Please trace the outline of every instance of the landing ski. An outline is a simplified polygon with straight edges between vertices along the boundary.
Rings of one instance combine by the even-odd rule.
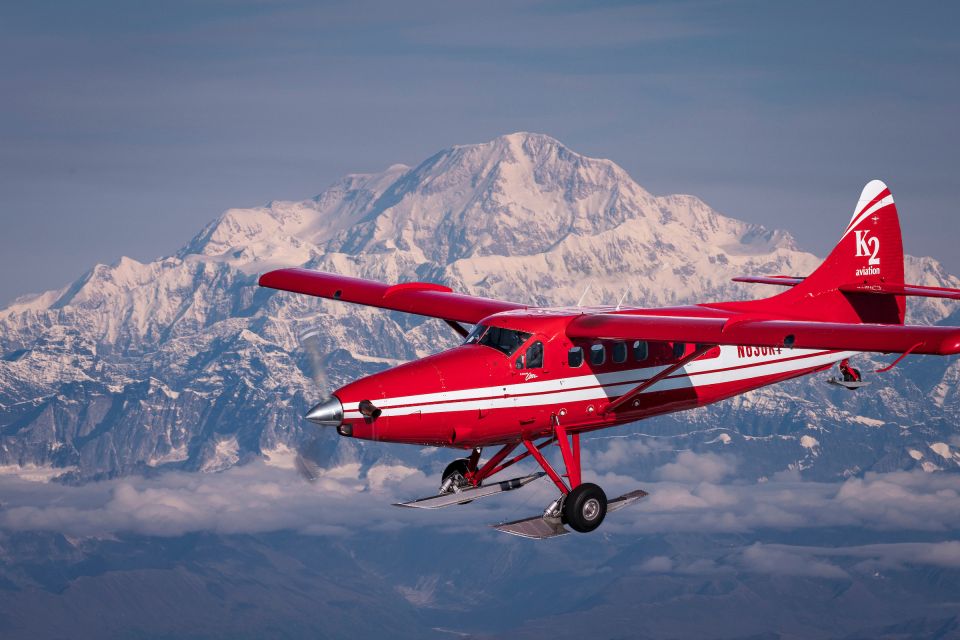
[[[395,503],[394,506],[427,509],[435,509],[460,504],[481,498],[502,493],[520,488],[546,475],[544,472],[537,472],[530,475],[480,486],[401,503]]]
[[[869,382],[862,381],[847,381],[840,378],[828,378],[827,382],[834,385],[841,386],[850,390],[855,390],[869,385]]]
[[[491,526],[502,532],[521,537],[540,540],[562,536],[571,532],[562,524],[560,517],[542,515]],[[607,505],[607,514],[614,512],[637,502],[648,495],[646,491],[636,490],[610,500]]]

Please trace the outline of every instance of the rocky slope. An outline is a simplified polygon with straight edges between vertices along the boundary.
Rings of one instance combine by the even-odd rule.
[[[453,345],[455,336],[440,322],[258,289],[256,276],[273,267],[299,265],[385,281],[431,280],[468,292],[536,304],[572,304],[588,289],[584,303],[669,304],[770,294],[729,280],[741,274],[806,274],[820,261],[797,247],[789,234],[725,217],[692,195],[652,196],[612,161],[581,156],[545,135],[516,133],[486,143],[445,149],[413,168],[397,165],[380,174],[347,176],[312,200],[225,211],[174,255],[145,264],[125,257],[114,265],[98,265],[64,289],[21,298],[0,312],[0,471],[75,481],[171,467],[215,472],[260,454],[277,459],[317,433],[300,419],[306,408],[327,390],[363,374]],[[955,359],[913,358],[866,393],[852,395],[810,379],[763,390],[708,408],[624,429],[668,438],[668,450],[717,448],[741,453],[750,474],[763,475],[791,467],[816,477],[840,477],[870,469],[923,467],[931,471],[957,468],[957,382],[960,366]],[[385,456],[415,459],[422,465],[438,466],[449,454],[419,455],[416,451],[344,441],[323,432],[317,445],[323,458],[371,460]],[[908,280],[921,284],[957,287],[960,283],[931,258],[908,258]],[[912,321],[940,322],[954,310],[947,302],[911,302]],[[836,211],[836,234],[847,220],[846,206]],[[851,185],[850,207],[861,185]]]

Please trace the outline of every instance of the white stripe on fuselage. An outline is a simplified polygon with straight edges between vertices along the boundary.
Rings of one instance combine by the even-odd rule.
[[[652,377],[671,365],[638,368],[605,373],[565,377],[557,379],[387,398],[375,402],[385,416],[497,409],[615,398],[631,390],[644,380]],[[722,346],[719,356],[690,363],[677,372],[646,389],[643,393],[653,393],[683,388],[699,387],[797,371],[829,364],[851,357],[856,352],[830,352],[821,350],[783,349],[781,353],[762,356],[737,356],[737,346]],[[359,419],[358,402],[344,404],[345,419]]]

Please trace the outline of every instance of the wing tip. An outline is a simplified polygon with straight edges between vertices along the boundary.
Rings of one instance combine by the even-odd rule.
[[[291,270],[285,268],[283,269],[275,269],[267,272],[260,275],[257,282],[258,286],[270,288],[277,288],[277,281],[281,278],[283,273],[287,273]]]

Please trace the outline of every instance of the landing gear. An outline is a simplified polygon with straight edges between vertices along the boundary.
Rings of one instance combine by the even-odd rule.
[[[839,363],[839,368],[845,382],[860,382],[862,378],[859,370],[850,366],[849,361],[845,359]]]
[[[457,459],[448,464],[442,475],[442,480],[445,481],[454,474],[459,474],[460,476],[465,478],[468,468],[468,459],[464,458]]]
[[[608,509],[608,502],[605,492],[594,483],[581,483],[580,445],[578,433],[569,435],[556,417],[553,417],[555,438],[560,448],[566,471],[567,482],[555,471],[533,443],[524,441],[530,455],[534,457],[561,492],[561,497],[547,508],[542,518],[554,527],[555,532],[561,530],[563,525],[568,525],[577,532],[586,533],[595,530],[603,521]]]
[[[447,465],[442,474],[442,479],[439,494],[444,494],[454,492],[458,493],[464,489],[473,486],[479,486],[479,480],[475,483],[470,480],[476,473],[481,450],[478,448],[473,450],[469,458],[456,459]]]
[[[468,472],[468,459],[457,459],[448,464],[442,475],[442,481],[439,490],[440,495],[453,492],[459,492],[464,488],[468,487],[469,483],[466,479]]]
[[[869,384],[863,380],[862,376],[859,370],[851,366],[848,360],[844,359],[838,365],[841,376],[838,378],[830,378],[826,382],[847,388],[851,392]]]
[[[395,504],[398,506],[423,509],[443,508],[518,489],[547,475],[559,490],[561,494],[539,515],[519,520],[492,525],[499,531],[527,538],[544,539],[570,534],[570,529],[585,533],[597,529],[608,514],[640,501],[648,494],[644,491],[636,490],[610,500],[598,485],[581,482],[579,434],[569,435],[554,417],[554,432],[537,444],[527,438],[505,444],[481,466],[479,462],[481,451],[475,448],[469,458],[454,460],[444,469],[442,484],[438,495]],[[505,469],[529,457],[533,457],[544,470],[508,480],[494,481],[489,479]],[[541,449],[555,443],[559,445],[566,470],[564,476],[559,475],[541,453]],[[522,443],[526,451],[507,458]]]
[[[561,510],[561,521],[578,532],[585,533],[595,530],[603,521],[607,511],[607,500],[605,492],[597,485],[590,483],[582,483],[569,492],[564,498]]]
[[[500,531],[527,538],[544,539],[568,534],[570,529],[583,533],[594,531],[604,520],[606,515],[639,501],[647,495],[646,491],[636,490],[608,501],[604,491],[597,484],[581,482],[580,448],[579,433],[568,434],[558,419],[553,417],[554,434],[538,445],[525,438],[522,442],[527,452],[510,460],[510,464],[529,455],[534,458],[559,490],[561,495],[550,504],[541,515],[499,524],[493,527]],[[566,471],[565,478],[555,471],[539,450],[555,442],[559,445]]]

